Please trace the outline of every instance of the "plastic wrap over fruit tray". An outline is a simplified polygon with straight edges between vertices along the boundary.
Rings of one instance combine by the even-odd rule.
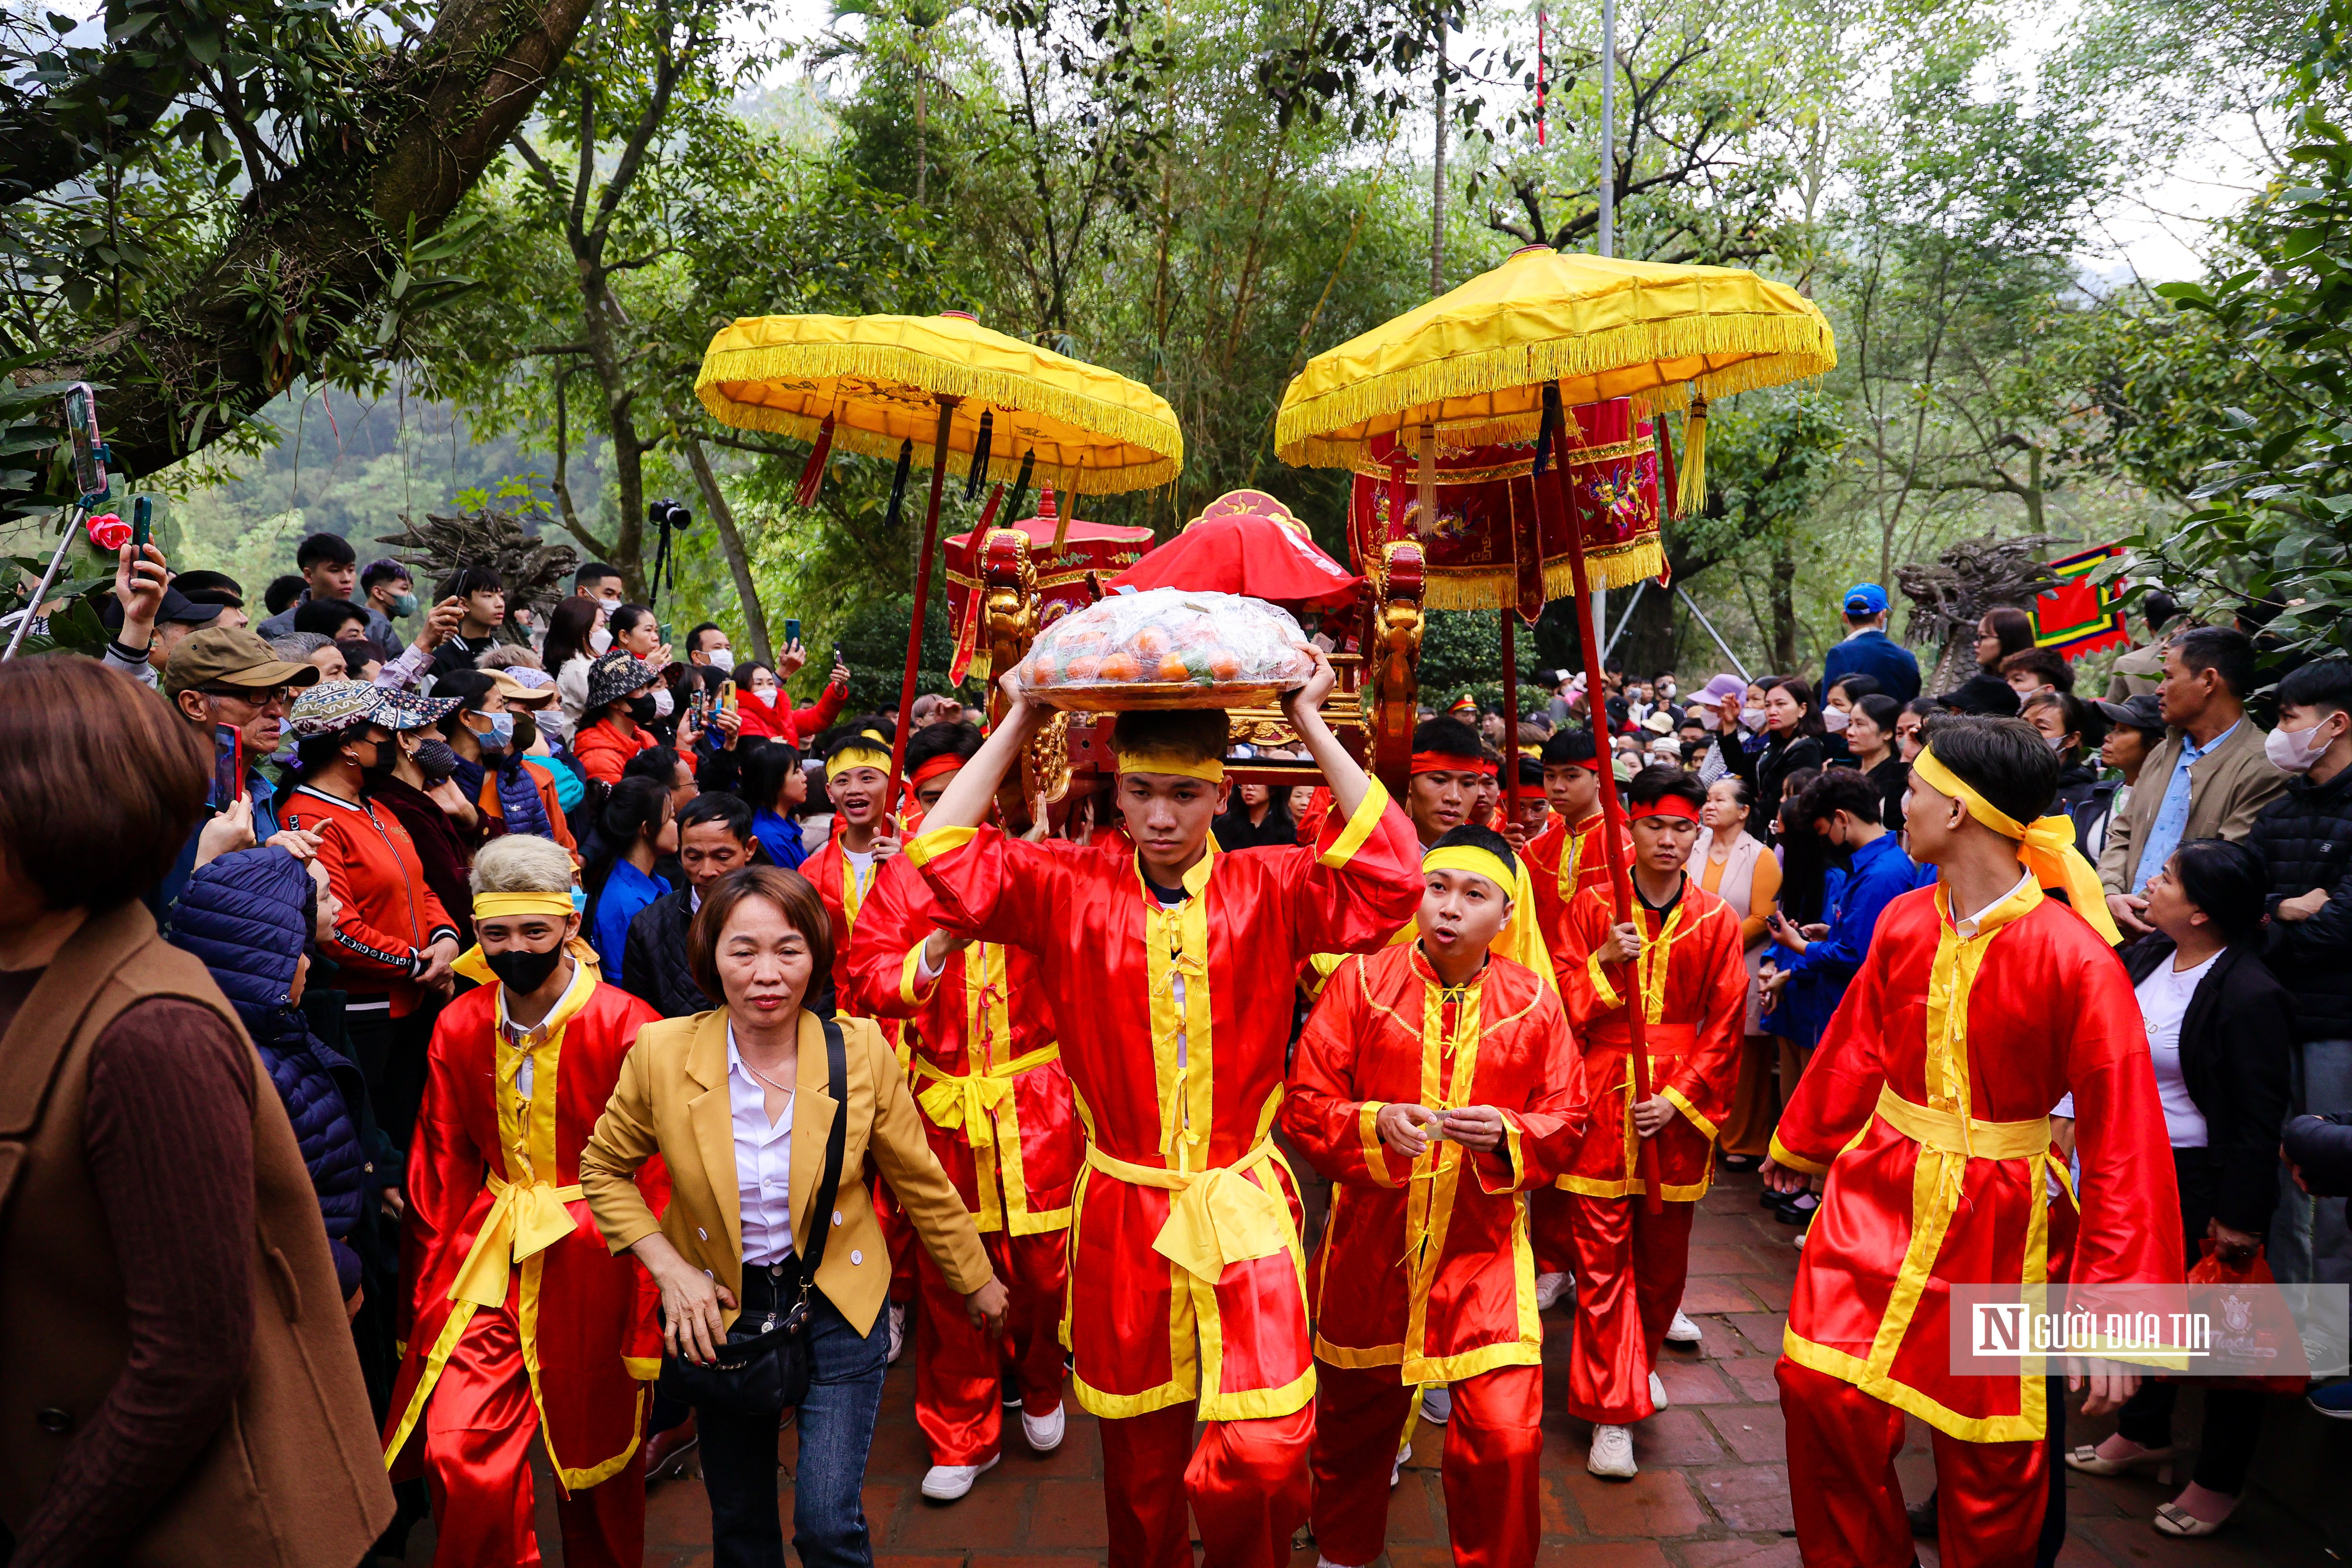
[[[1133,594],[1116,594],[1056,621],[1040,635],[1016,673],[1026,694],[1057,708],[1108,711],[1181,708],[1234,708],[1259,705],[1306,683],[1315,668],[1301,628],[1290,613],[1262,600],[1220,593],[1160,587]]]

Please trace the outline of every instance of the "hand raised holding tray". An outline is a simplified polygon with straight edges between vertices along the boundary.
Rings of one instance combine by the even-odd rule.
[[[1316,669],[1313,655],[1295,617],[1265,601],[1226,594],[1161,588],[1113,595],[1060,619],[1042,633],[1015,673],[1026,696],[1058,708],[1102,711],[1261,706],[1307,683]]]

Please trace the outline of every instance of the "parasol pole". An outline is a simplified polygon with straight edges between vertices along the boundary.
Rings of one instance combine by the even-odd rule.
[[[947,466],[948,448],[954,409],[960,400],[952,395],[936,395],[939,416],[931,463],[930,480],[920,553],[918,558],[913,610],[900,697],[893,735],[890,768],[885,800],[886,814],[898,805],[927,608]]]
[[[1568,540],[1576,616],[1587,676],[1585,690],[1589,724],[1595,740],[1603,815],[1602,848],[1618,922],[1633,920],[1630,876],[1621,849],[1628,823],[1607,740],[1605,695],[1600,675],[1600,647],[1580,524],[1569,511],[1561,477],[1566,465],[1567,425],[1557,383],[1547,382],[1543,390],[1545,425],[1554,433],[1549,447],[1550,460],[1538,488],[1539,498],[1548,498]],[[1628,966],[1623,984],[1633,1094],[1627,1109],[1653,1096],[1651,1065],[1646,1045],[1645,1006],[1638,963]],[[1644,1183],[1643,1213],[1664,1212],[1654,1139],[1638,1140],[1637,1166]]]
[[[1518,731],[1517,688],[1516,667],[1514,607],[1507,606],[1501,612],[1501,638],[1503,697],[1506,723],[1503,763],[1507,812],[1506,826],[1517,826],[1520,792],[1517,742]]]
[[[1601,153],[1597,254],[1606,258],[1614,256],[1614,174],[1613,164],[1614,97],[1614,42],[1615,0],[1602,0],[1602,55],[1603,80],[1601,85]]]

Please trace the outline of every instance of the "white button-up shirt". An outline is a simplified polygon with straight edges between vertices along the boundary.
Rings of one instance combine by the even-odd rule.
[[[765,1105],[766,1087],[742,1062],[730,1023],[728,1032],[729,1088],[745,1265],[765,1265],[780,1262],[793,1252],[790,1195],[790,1169],[794,1096],[787,1100],[778,1119],[771,1125]]]

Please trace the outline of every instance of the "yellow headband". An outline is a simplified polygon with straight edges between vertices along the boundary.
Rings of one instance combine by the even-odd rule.
[[[2003,837],[2019,842],[2019,858],[2042,888],[2063,889],[2073,908],[2111,945],[2120,942],[2122,937],[2105,903],[2105,890],[2095,871],[2076,849],[2073,820],[2063,815],[2043,817],[2030,826],[2021,824],[1999,810],[1933,755],[1930,748],[1923,749],[1911,766],[1914,778],[1962,803],[1975,820]]]
[[[1224,782],[1224,768],[1222,760],[1191,761],[1172,752],[1147,751],[1118,751],[1113,749],[1121,773],[1155,773],[1192,778],[1213,784]]]
[[[828,758],[825,763],[825,777],[828,784],[840,773],[856,767],[871,767],[887,773],[890,768],[891,755],[888,744],[878,732],[868,729],[859,731],[859,737],[876,742],[879,749],[859,747],[846,748]]]
[[[1440,870],[1461,871],[1481,876],[1494,882],[1508,899],[1516,896],[1517,878],[1499,857],[1490,850],[1472,845],[1458,844],[1432,849],[1424,855],[1422,865],[1424,873]]]
[[[529,914],[542,914],[561,918],[572,915],[575,908],[570,892],[514,891],[514,892],[476,892],[473,901],[473,914],[476,921]]]

